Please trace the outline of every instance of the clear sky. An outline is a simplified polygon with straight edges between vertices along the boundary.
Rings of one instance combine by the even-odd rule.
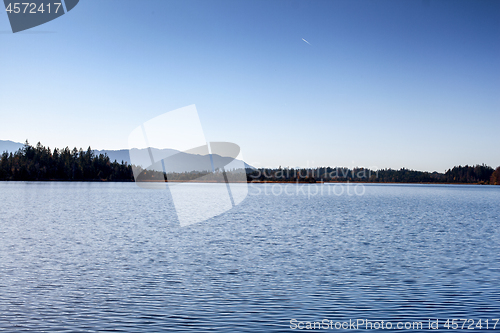
[[[376,1],[267,1],[83,0],[69,13],[55,20],[24,32],[12,34],[6,12],[0,13],[0,139],[22,142],[26,139],[54,147],[91,147],[97,149],[127,149],[129,133],[142,123],[165,112],[193,104],[197,107],[208,141],[230,141],[240,145],[246,161],[253,166],[351,166],[406,168],[442,172],[455,165],[485,163],[494,167],[500,165],[500,1]]]

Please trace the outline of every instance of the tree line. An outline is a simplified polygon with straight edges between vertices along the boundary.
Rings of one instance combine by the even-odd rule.
[[[125,162],[111,161],[107,155],[103,154],[96,155],[90,147],[86,150],[74,148],[54,149],[47,148],[39,143],[35,146],[30,145],[26,140],[24,147],[13,153],[4,152],[0,157],[0,180],[19,180],[26,181],[49,180],[82,181],[134,181],[133,171],[139,174],[138,181],[195,181],[202,177],[206,181],[222,182],[226,179],[240,180],[242,170],[233,170],[222,173],[220,169],[216,173],[201,172],[167,173],[145,170],[138,166],[129,165]],[[474,166],[456,166],[443,173],[434,172],[430,173],[402,168],[398,170],[390,169],[372,170],[364,168],[327,167],[294,169],[290,168],[280,168],[245,169],[247,181],[252,182],[274,181],[285,182],[306,182],[313,183],[323,181],[389,183],[470,183],[500,185],[500,166],[495,169],[483,164]]]
[[[132,170],[131,166],[123,162],[111,161],[107,155],[95,155],[90,146],[86,151],[75,148],[71,150],[67,147],[63,149],[57,149],[52,150],[43,146],[39,143],[35,146],[30,145],[26,140],[25,146],[14,153],[3,152],[0,158],[0,180],[18,180],[27,181],[50,180],[79,181],[129,181],[133,180]]]
[[[485,184],[500,185],[500,166],[495,170],[491,167],[483,164],[474,166],[456,166],[448,170],[444,173],[432,172],[433,173],[402,168],[398,170],[390,169],[372,170],[364,168],[353,168],[335,167],[308,168],[300,169],[281,168],[275,169],[266,168],[255,170],[248,170],[248,181],[274,181],[297,182],[329,182],[333,181],[344,182],[348,181],[355,182],[386,183],[453,183],[476,184]]]

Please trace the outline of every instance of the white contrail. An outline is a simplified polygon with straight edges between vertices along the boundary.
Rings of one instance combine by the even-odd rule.
[[[310,45],[311,45],[308,41],[303,38],[302,39],[303,41]]]

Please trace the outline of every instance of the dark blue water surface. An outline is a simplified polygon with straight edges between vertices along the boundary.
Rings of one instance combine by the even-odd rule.
[[[367,185],[349,193],[317,192],[319,185],[306,185],[298,192],[291,184],[286,194],[274,185],[254,184],[244,202],[220,216],[201,223],[180,227],[168,191],[142,189],[131,183],[0,182],[0,331],[69,332],[115,331],[120,332],[192,331],[197,332],[294,332],[289,320],[341,322],[360,319],[395,323],[422,321],[426,330],[429,319],[439,319],[439,329],[450,331],[442,326],[448,318],[482,319],[483,331],[488,318],[490,332],[495,318],[500,318],[500,186],[414,185]],[[365,325],[348,331],[367,332]]]

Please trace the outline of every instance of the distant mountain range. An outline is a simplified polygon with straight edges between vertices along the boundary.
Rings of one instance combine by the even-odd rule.
[[[130,151],[126,149],[120,150],[94,150],[95,155],[106,154],[113,161],[124,162],[131,163],[130,153],[134,156],[134,164],[156,171],[177,172],[204,171],[212,169],[212,162],[215,169],[223,167],[227,170],[242,168],[243,164],[246,169],[256,169],[240,160],[222,156],[216,154],[212,154],[212,161],[209,155],[197,154],[182,152],[172,149],[163,149],[151,148],[150,150],[133,148]],[[156,162],[151,166],[151,161],[150,152]],[[165,163],[162,165],[161,160]]]
[[[10,153],[10,152],[14,152],[18,150],[24,146],[24,144],[11,141],[7,140],[0,140],[0,154],[6,151]]]
[[[155,148],[147,149],[138,149],[134,148],[129,151],[128,149],[114,150],[94,150],[94,155],[107,155],[111,161],[123,162],[131,165],[130,152],[134,157],[134,163],[142,167],[157,171],[163,171],[164,166],[167,172],[182,172],[212,170],[212,165],[216,169],[223,166],[227,170],[236,169],[240,168],[244,165],[246,169],[256,169],[242,161],[228,157],[213,154],[211,160],[209,155],[187,153],[172,149],[159,149]],[[24,144],[7,140],[0,140],[0,154],[6,151],[13,153],[24,147]],[[151,154],[157,163],[151,165]],[[162,166],[161,160],[167,161]]]

